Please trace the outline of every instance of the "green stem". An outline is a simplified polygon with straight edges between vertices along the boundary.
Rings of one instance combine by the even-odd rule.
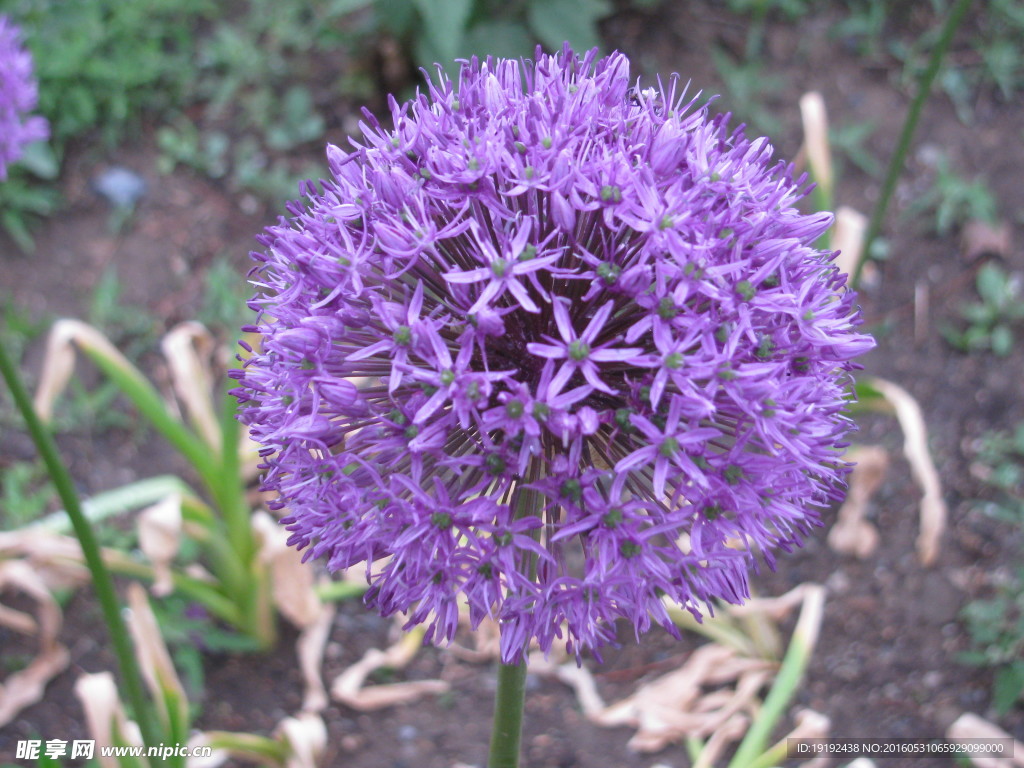
[[[763,763],[763,757],[768,739],[785,712],[797,690],[814,649],[819,631],[824,602],[824,589],[816,586],[813,592],[805,600],[788,648],[773,684],[760,710],[729,764],[729,768],[752,768],[756,765],[760,768],[774,763]]]
[[[499,666],[493,729],[491,738],[488,768],[518,768],[525,693],[526,663],[525,659],[514,665],[501,663]]]
[[[234,580],[227,583],[228,590],[235,598],[241,610],[245,632],[265,649],[272,647],[276,641],[275,609],[273,605],[269,572],[264,563],[257,555],[257,547],[252,528],[252,515],[241,473],[239,450],[241,430],[237,417],[237,398],[226,388],[220,414],[220,465],[217,486],[211,489],[222,515],[229,549],[233,552],[233,558],[243,566],[243,580],[239,583]]]
[[[150,705],[145,695],[141,675],[135,661],[128,633],[122,621],[119,604],[112,579],[103,562],[99,547],[90,524],[83,512],[70,475],[61,458],[52,437],[42,424],[32,405],[28,394],[13,363],[8,357],[4,343],[0,342],[0,371],[25,422],[72,524],[86,562],[119,665],[124,688],[146,745],[154,746],[161,742]]]
[[[852,276],[851,285],[856,287],[859,283],[865,261],[879,232],[898,179],[903,170],[905,160],[924,104],[930,93],[931,87],[955,32],[969,7],[972,0],[959,0],[945,21],[938,41],[932,52],[929,62],[918,83],[918,88],[905,120],[895,151],[890,161],[881,194],[874,208],[858,262]]]
[[[220,453],[221,465],[217,480],[217,493],[227,529],[229,540],[242,562],[250,562],[255,554],[255,543],[253,537],[251,519],[251,511],[246,500],[244,484],[241,479],[239,452],[240,426],[236,418],[237,400],[229,391],[224,394],[220,423],[222,440]]]
[[[494,716],[488,763],[488,768],[518,768],[525,695],[525,685],[528,645],[523,648],[522,658],[518,664],[499,664]],[[542,503],[537,494],[520,484],[512,493],[511,504],[517,519],[539,513]],[[538,462],[532,460],[525,476],[527,483],[536,482],[540,470]],[[536,578],[536,560],[531,556],[527,570],[531,579]]]

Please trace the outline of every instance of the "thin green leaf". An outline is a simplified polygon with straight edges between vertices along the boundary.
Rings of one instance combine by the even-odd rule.
[[[990,340],[992,350],[997,356],[1006,357],[1012,352],[1014,339],[1013,334],[1010,328],[1003,324],[997,324],[992,330]]]
[[[527,15],[529,27],[549,50],[555,51],[560,50],[566,41],[579,53],[594,48],[602,48],[602,43],[597,26],[598,21],[611,13],[611,5],[605,0],[533,0],[528,4]]]
[[[151,384],[134,368],[127,369],[117,361],[111,360],[100,351],[84,345],[82,350],[118,387],[133,403],[158,432],[166,438],[189,462],[210,487],[216,487],[218,480],[216,469],[218,464],[213,453],[202,440],[168,410],[161,396]]]
[[[170,475],[161,475],[125,485],[119,488],[97,494],[83,501],[82,505],[84,514],[89,521],[95,523],[137,509],[150,505],[175,493],[179,493],[185,496],[193,496],[192,490],[180,478]],[[71,524],[66,512],[60,510],[37,521],[34,526],[58,533],[68,533],[71,529]]]
[[[976,281],[976,286],[979,294],[986,303],[998,304],[1003,301],[1007,288],[1008,277],[999,267],[992,264],[986,264],[979,270]]]
[[[422,20],[424,40],[429,46],[429,50],[437,55],[437,61],[448,67],[459,54],[472,9],[472,0],[413,0]]]
[[[993,705],[1000,717],[1007,714],[1024,692],[1024,661],[1018,661],[998,671],[996,675],[993,693]]]
[[[33,142],[25,147],[19,164],[38,178],[46,180],[55,180],[59,174],[60,166],[59,161],[51,146],[45,142]]]
[[[27,253],[33,253],[35,249],[35,242],[24,220],[22,212],[10,209],[0,212],[0,224],[22,252]]]
[[[522,24],[494,19],[488,19],[473,26],[466,34],[463,46],[466,55],[476,55],[482,57],[488,55],[506,58],[530,57],[534,51],[534,41]]]

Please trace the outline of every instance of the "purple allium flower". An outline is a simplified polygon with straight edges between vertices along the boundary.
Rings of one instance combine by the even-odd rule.
[[[559,636],[577,651],[615,641],[615,619],[626,618],[640,635],[655,622],[675,632],[661,599],[666,595],[699,616],[713,598],[739,603],[748,596],[747,569],[796,544],[844,488],[843,446],[852,424],[844,413],[851,360],[871,347],[844,275],[813,244],[832,222],[829,214],[803,215],[794,206],[808,191],[785,164],[773,164],[767,139],[750,140],[669,86],[633,89],[624,55],[576,57],[568,48],[533,62],[494,60],[464,62],[457,84],[440,78],[408,104],[391,103],[393,130],[369,115],[352,153],[328,147],[331,180],[302,185],[305,201],[288,205],[292,216],[263,233],[255,277],[262,347],[238,372],[244,419],[264,451],[267,489],[276,491],[295,545],[339,570],[366,561],[369,603],[385,615],[404,611],[435,643],[452,639],[464,600],[474,626],[488,615],[501,621],[503,659],[514,663],[532,638],[546,651]]]
[[[48,138],[47,121],[40,116],[27,116],[37,105],[37,86],[33,76],[33,66],[31,54],[22,47],[20,30],[4,15],[0,15],[0,180],[7,179],[7,166],[20,158],[26,144]]]

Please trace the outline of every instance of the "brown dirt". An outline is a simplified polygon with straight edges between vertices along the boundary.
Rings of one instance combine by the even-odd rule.
[[[953,352],[938,331],[973,294],[974,264],[966,263],[956,238],[937,239],[900,212],[930,181],[925,167],[912,157],[887,227],[891,256],[862,295],[865,317],[880,346],[863,361],[868,373],[891,379],[909,390],[922,405],[951,517],[937,564],[925,569],[915,559],[918,492],[904,460],[894,420],[867,418],[856,442],[885,445],[895,460],[872,506],[872,521],[882,534],[878,551],[864,561],[832,553],[819,531],[802,550],[781,560],[779,572],[758,578],[758,592],[775,595],[803,581],[827,584],[828,600],[820,644],[794,708],[810,707],[830,716],[836,737],[938,737],[955,716],[967,710],[993,718],[1018,738],[1024,738],[1024,708],[997,719],[990,709],[991,674],[955,662],[968,640],[956,617],[966,602],[987,590],[986,575],[1019,559],[1021,542],[974,508],[987,491],[970,473],[971,443],[986,430],[1011,426],[1024,418],[1019,382],[1024,371],[1024,345],[1007,358]],[[217,254],[229,251],[242,272],[253,235],[274,216],[244,213],[237,197],[186,172],[157,176],[150,132],[115,158],[146,176],[150,190],[127,234],[114,238],[106,228],[107,211],[85,181],[111,159],[85,150],[75,157],[63,186],[70,206],[39,231],[37,256],[23,257],[1,240],[0,288],[38,319],[82,311],[103,267],[116,263],[130,303],[148,308],[170,326],[196,312],[206,269]],[[354,768],[449,768],[456,762],[484,764],[496,670],[454,661],[445,651],[424,650],[400,679],[443,676],[453,681],[453,695],[367,715],[335,704],[325,714],[331,739],[326,765]],[[774,22],[767,37],[767,70],[785,77],[786,86],[767,103],[785,127],[778,145],[781,155],[792,157],[799,146],[797,99],[809,89],[824,93],[834,126],[869,118],[878,126],[869,147],[886,160],[910,98],[898,87],[892,61],[866,62],[829,36],[835,14],[819,13],[795,26]],[[660,15],[624,14],[606,24],[606,40],[630,54],[645,73],[678,71],[708,92],[721,87],[707,51],[714,40],[737,50],[745,37],[744,27],[708,2],[666,4]],[[628,729],[602,730],[586,722],[569,690],[557,683],[530,677],[523,765],[565,768],[688,766],[681,745],[651,756],[627,751]],[[1024,108],[979,95],[974,126],[963,125],[945,96],[936,95],[927,107],[914,146],[942,146],[958,170],[987,177],[1005,217],[1024,209],[1024,154],[1006,139],[1019,137]],[[209,656],[199,726],[268,732],[280,718],[298,708],[299,683],[288,635],[272,655]],[[63,640],[72,648],[72,667],[51,685],[44,702],[27,710],[0,734],[0,762],[12,759],[15,739],[84,737],[81,713],[70,691],[80,672],[112,668],[95,605],[83,593],[69,603]],[[127,433],[61,438],[84,492],[108,488],[167,466],[167,452]],[[683,658],[695,643],[653,634],[636,647],[631,640],[593,668],[606,699],[624,694],[660,665]],[[327,666],[328,678],[371,648],[386,645],[390,625],[354,603],[342,605],[331,638]],[[880,184],[851,167],[839,181],[837,201],[869,212]],[[931,311],[915,337],[914,298],[921,285],[929,290]],[[31,446],[16,434],[0,451],[3,462],[27,458]],[[39,341],[25,355],[26,369],[38,370]],[[20,651],[15,639],[0,632],[5,654]],[[1024,269],[1019,249],[1008,256],[1008,268]],[[885,766],[929,765],[926,761],[887,760]],[[1020,219],[1011,222],[1020,242]]]

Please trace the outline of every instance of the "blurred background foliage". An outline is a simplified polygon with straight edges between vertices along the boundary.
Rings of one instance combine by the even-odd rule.
[[[53,126],[53,140],[21,163],[2,192],[0,224],[26,249],[31,245],[29,224],[34,217],[50,215],[60,206],[53,187],[67,148],[78,143],[115,148],[147,127],[155,127],[163,173],[182,166],[269,201],[293,196],[297,179],[317,173],[310,160],[297,160],[298,150],[316,148],[330,132],[351,133],[351,117],[364,102],[377,109],[382,94],[394,91],[406,96],[419,79],[417,70],[471,55],[530,56],[538,43],[552,50],[567,40],[578,50],[602,46],[601,22],[618,13],[639,13],[656,20],[662,0],[213,0],[0,0],[0,12],[10,14],[23,28],[39,69],[41,109]],[[831,33],[841,45],[857,50],[864,58],[894,62],[908,90],[926,59],[932,41],[927,33],[948,10],[952,0],[834,0],[828,4],[800,0],[727,0],[722,7],[748,24],[747,43],[738,51],[713,45],[713,59],[724,88],[723,105],[764,133],[778,128],[764,102],[780,84],[764,77],[764,25],[774,19],[797,23],[820,10],[843,10]],[[965,122],[972,119],[972,101],[980,88],[995,90],[1001,99],[1012,100],[1024,84],[1024,58],[1019,41],[1024,31],[1023,0],[991,0],[980,7],[938,80]]]

